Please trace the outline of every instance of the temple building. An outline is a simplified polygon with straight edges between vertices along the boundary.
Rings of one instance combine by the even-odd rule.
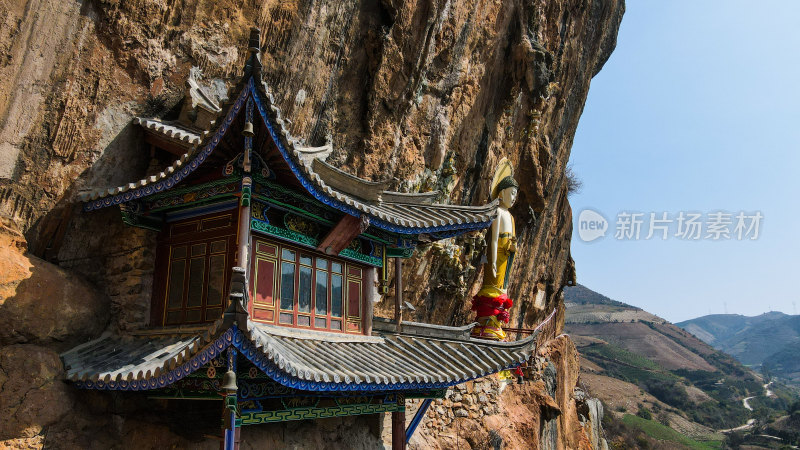
[[[218,401],[222,418],[221,447],[228,449],[239,448],[242,427],[266,423],[392,412],[392,448],[403,448],[432,398],[442,398],[448,387],[514,368],[531,359],[535,335],[511,343],[470,337],[474,325],[455,327],[402,321],[402,287],[395,286],[395,316],[392,320],[373,317],[374,304],[386,296],[390,268],[399,275],[403,258],[410,258],[418,245],[488,228],[498,215],[498,199],[480,207],[434,204],[435,193],[413,194],[387,191],[388,183],[367,181],[348,174],[326,162],[332,146],[307,147],[287,132],[282,118],[262,77],[258,29],[251,31],[249,55],[242,76],[226,104],[218,105],[198,88],[176,121],[137,117],[147,142],[158,151],[174,154],[174,163],[156,175],[121,186],[81,193],[84,215],[103,208],[119,208],[126,224],[158,231],[149,326],[122,334],[108,334],[62,353],[68,379],[85,390],[145,391],[149,398]],[[412,422],[405,424],[406,399],[428,399]]]

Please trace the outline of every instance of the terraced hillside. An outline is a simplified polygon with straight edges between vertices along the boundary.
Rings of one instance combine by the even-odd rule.
[[[648,440],[652,448],[722,448],[723,444],[784,415],[793,400],[793,393],[785,387],[773,384],[768,395],[761,376],[743,365],[732,357],[715,349],[690,333],[653,314],[611,299],[580,285],[565,291],[566,328],[581,352],[581,379],[588,390],[605,403],[610,413],[607,418],[610,442],[620,448],[627,446],[642,447],[636,439]],[[720,431],[736,428],[745,425],[738,433]],[[745,399],[761,408],[749,409]]]

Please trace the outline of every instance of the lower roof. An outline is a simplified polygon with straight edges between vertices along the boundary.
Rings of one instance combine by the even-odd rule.
[[[311,391],[356,391],[436,389],[454,385],[514,367],[529,359],[534,349],[534,336],[516,342],[501,342],[463,338],[463,328],[439,327],[435,338],[429,334],[387,333],[371,336],[345,336],[338,334],[297,330],[255,323],[247,319],[245,330],[233,325],[226,329],[219,329],[221,321],[205,332],[173,330],[173,334],[157,336],[145,334],[122,336],[105,335],[61,354],[67,377],[83,388],[111,390],[145,390],[163,388],[187,376],[232,347],[275,381],[290,388]]]

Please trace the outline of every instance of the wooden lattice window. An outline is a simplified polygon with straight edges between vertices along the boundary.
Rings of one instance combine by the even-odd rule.
[[[165,324],[197,323],[215,320],[221,316],[225,289],[224,283],[226,263],[227,243],[224,239],[210,242],[201,242],[171,246],[165,320]]]
[[[362,332],[363,269],[360,265],[316,252],[255,238],[253,243],[255,251],[252,270],[253,290],[252,316],[257,321],[291,327],[305,328],[339,332]]]
[[[170,224],[162,235],[158,250],[151,322],[155,325],[173,325],[211,322],[220,318],[226,302],[231,267],[235,249],[235,231],[232,214],[228,213],[224,215],[205,217]]]

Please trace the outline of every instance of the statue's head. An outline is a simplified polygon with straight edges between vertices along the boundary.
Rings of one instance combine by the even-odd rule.
[[[491,196],[492,200],[499,199],[500,205],[506,208],[510,208],[516,200],[519,186],[518,182],[514,179],[513,172],[513,166],[506,158],[502,158],[495,171],[491,186]]]
[[[503,178],[498,184],[495,190],[497,194],[496,198],[499,198],[500,204],[506,208],[512,207],[516,200],[518,192],[518,182],[510,175]]]

